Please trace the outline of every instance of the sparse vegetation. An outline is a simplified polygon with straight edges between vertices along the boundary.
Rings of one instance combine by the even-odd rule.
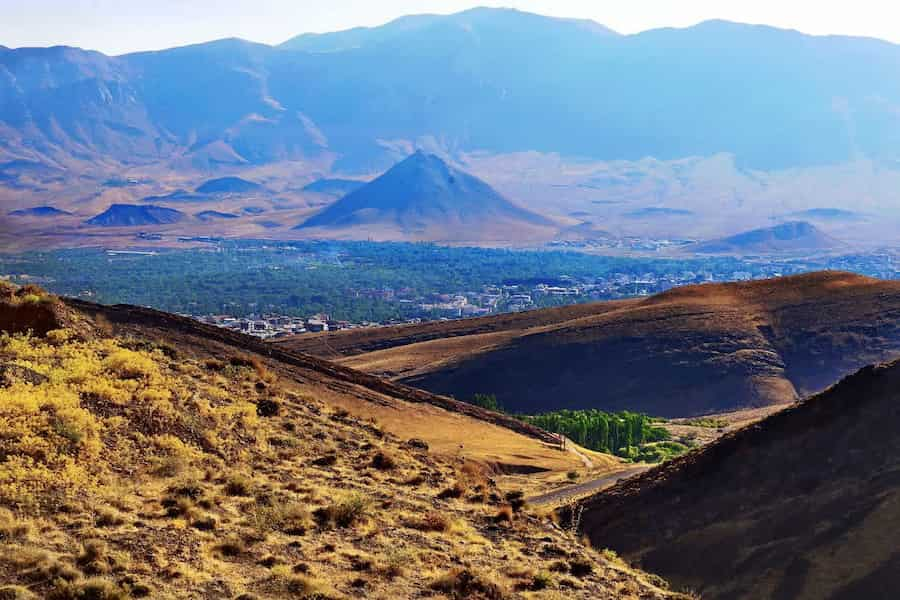
[[[377,470],[386,471],[392,470],[396,468],[396,462],[392,455],[385,451],[381,450],[374,455],[371,462],[371,466]]]
[[[638,447],[637,454],[632,457],[636,460],[642,462],[654,463],[666,461],[681,455],[688,451],[691,447],[676,441],[662,441],[644,444]]]
[[[497,412],[503,412],[503,409],[494,394],[475,394],[469,402],[474,405]]]
[[[469,569],[459,568],[451,571],[433,581],[430,586],[434,590],[441,592],[454,599],[479,598],[486,600],[502,600],[507,597],[507,593],[498,585],[482,575]]]
[[[520,491],[498,489],[489,467],[476,461],[423,452],[423,443],[408,443],[343,409],[329,408],[313,399],[328,387],[292,381],[262,361],[239,352],[224,360],[172,339],[165,350],[156,342],[136,337],[111,338],[109,325],[80,316],[68,328],[52,335],[10,334],[0,335],[0,365],[5,365],[0,391],[0,599],[111,600],[146,597],[170,599],[192,596],[279,598],[409,597],[436,592],[452,597],[505,597],[512,584],[497,568],[510,561],[524,562],[538,577],[547,570],[542,556],[522,552],[549,537],[572,552],[581,551],[577,540],[529,514]],[[599,566],[585,578],[584,593],[612,589]],[[280,408],[261,415],[255,384],[266,378],[263,394]],[[546,590],[561,586],[551,577]]]
[[[406,521],[406,526],[422,531],[441,532],[445,532],[450,529],[451,523],[447,516],[442,513],[435,511],[431,511],[420,517],[410,519]]]
[[[371,504],[368,498],[361,494],[355,493],[343,497],[326,506],[319,509],[313,514],[321,527],[334,527],[345,528],[350,527],[360,521],[366,516]]]
[[[714,417],[701,417],[699,418],[693,418],[680,421],[681,424],[690,426],[710,428],[718,429],[728,427],[729,422],[725,419]]]
[[[270,499],[263,503],[255,502],[248,512],[248,523],[258,531],[264,533],[277,531],[294,536],[303,536],[313,525],[312,517],[307,507],[298,502],[281,499]]]

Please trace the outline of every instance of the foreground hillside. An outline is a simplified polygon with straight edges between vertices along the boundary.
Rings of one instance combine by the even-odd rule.
[[[677,583],[698,590],[704,598],[788,599],[894,599],[900,586],[900,558],[896,536],[900,512],[900,361],[881,367],[867,367],[823,393],[706,447],[622,484],[584,503],[583,530],[595,541],[611,547]]]
[[[585,548],[559,526],[521,510],[515,490],[498,488],[486,463],[429,449],[428,442],[400,438],[338,405],[375,402],[434,410],[436,426],[446,425],[434,404],[416,405],[385,393],[403,388],[386,383],[380,391],[364,385],[373,378],[345,379],[350,371],[311,360],[305,367],[262,356],[229,340],[206,335],[187,321],[155,313],[81,305],[73,309],[34,289],[3,289],[0,315],[0,497],[0,597],[17,599],[230,598],[399,598],[423,596],[455,598],[581,597],[586,598],[663,598],[662,582]],[[466,420],[471,433],[521,438],[521,451],[536,439],[467,416],[444,411],[451,418]]]
[[[281,347],[338,358],[348,366],[388,376],[427,390],[466,399],[477,393],[494,393],[507,409],[530,412],[563,408],[629,409],[664,416],[683,416],[783,403],[822,389],[861,366],[889,359],[900,354],[900,282],[881,281],[847,273],[822,272],[762,281],[682,287],[645,299],[589,304],[468,320],[295,337],[279,343]]]

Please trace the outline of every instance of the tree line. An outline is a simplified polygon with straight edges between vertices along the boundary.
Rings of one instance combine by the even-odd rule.
[[[561,410],[535,415],[525,415],[518,417],[526,422],[551,432],[562,434],[576,443],[589,449],[628,458],[634,458],[637,449],[646,444],[670,440],[671,436],[664,428],[654,425],[652,420],[647,415],[625,411],[612,413],[592,409],[588,410]]]

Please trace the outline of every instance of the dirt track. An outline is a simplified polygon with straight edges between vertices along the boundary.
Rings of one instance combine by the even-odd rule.
[[[590,495],[613,485],[619,481],[648,470],[653,465],[638,465],[614,472],[586,482],[565,487],[551,492],[528,498],[527,502],[532,505],[562,504],[573,499]]]

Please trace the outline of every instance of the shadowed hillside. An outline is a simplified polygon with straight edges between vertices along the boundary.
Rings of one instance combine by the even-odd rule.
[[[699,591],[703,598],[845,600],[894,598],[900,583],[900,556],[895,535],[900,516],[900,361],[885,366],[865,368],[823,393],[756,424],[728,435],[714,444],[627,481],[585,502],[581,526],[595,543],[610,547],[676,583]]]
[[[335,178],[323,178],[315,181],[303,187],[303,191],[312,192],[340,197],[357,189],[365,185],[365,181],[354,180]]]
[[[494,393],[507,409],[531,412],[563,408],[629,409],[665,416],[682,416],[787,402],[821,389],[863,365],[888,359],[900,353],[900,284],[845,273],[826,272],[761,281],[681,287],[650,298],[583,305],[458,321],[297,337],[278,343],[286,347],[333,357],[340,353],[345,364],[459,398],[468,398],[477,393]]]

